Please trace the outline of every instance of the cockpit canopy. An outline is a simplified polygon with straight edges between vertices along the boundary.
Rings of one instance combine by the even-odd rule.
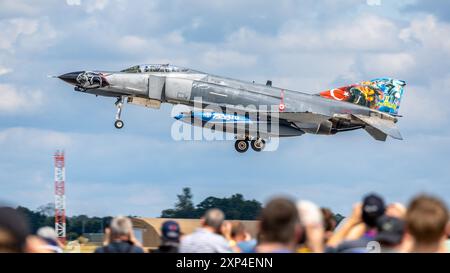
[[[142,64],[140,65],[136,65],[126,69],[125,69],[120,72],[131,73],[138,73],[157,72],[181,72],[188,73],[197,72],[191,69],[179,67],[168,64]]]

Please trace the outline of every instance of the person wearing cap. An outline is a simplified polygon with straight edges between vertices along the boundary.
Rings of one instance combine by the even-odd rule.
[[[42,250],[47,251],[53,253],[61,253],[63,252],[62,247],[63,249],[63,246],[58,239],[58,237],[56,231],[51,227],[46,226],[48,227],[43,227],[37,230],[37,236],[45,242],[42,247]]]
[[[152,253],[178,253],[179,249],[180,237],[180,227],[178,223],[174,221],[170,220],[168,220],[163,223],[161,227],[161,243],[158,249],[152,251]]]
[[[377,222],[377,228],[378,232],[374,240],[380,243],[382,253],[393,253],[402,252],[402,244],[404,236],[405,230],[405,222],[401,219],[384,215],[379,218]]]
[[[376,251],[379,249],[374,249],[375,238],[377,234],[377,220],[385,214],[386,207],[383,199],[378,194],[370,194],[364,197],[362,204],[355,204],[353,211],[352,216],[348,218],[341,228],[332,237],[327,244],[327,252],[358,253],[366,253]]]

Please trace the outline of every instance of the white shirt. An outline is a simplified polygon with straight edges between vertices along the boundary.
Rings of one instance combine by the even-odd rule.
[[[233,252],[227,240],[222,236],[218,234],[212,232],[204,228],[198,228],[194,233],[184,236],[181,241],[179,251],[181,253],[228,253]]]

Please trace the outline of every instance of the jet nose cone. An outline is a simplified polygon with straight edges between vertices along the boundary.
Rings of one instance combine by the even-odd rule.
[[[73,85],[77,85],[78,83],[77,78],[80,74],[84,73],[83,71],[79,71],[77,72],[72,72],[68,73],[58,76],[58,78],[68,83]]]

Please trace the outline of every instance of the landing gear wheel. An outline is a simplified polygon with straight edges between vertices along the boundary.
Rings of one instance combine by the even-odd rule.
[[[114,124],[117,129],[122,129],[124,125],[123,121],[121,120],[116,120]]]
[[[245,140],[237,140],[235,143],[235,147],[236,151],[240,153],[244,153],[248,150],[249,146],[248,142]]]
[[[124,125],[123,121],[121,119],[121,115],[124,101],[124,97],[122,96],[120,97],[118,97],[116,102],[115,104],[117,108],[117,114],[116,112],[115,122],[114,124],[117,129],[122,129]]]
[[[253,150],[257,152],[260,152],[264,149],[265,145],[265,141],[263,139],[259,139],[257,140],[252,140],[251,142],[251,146]]]

